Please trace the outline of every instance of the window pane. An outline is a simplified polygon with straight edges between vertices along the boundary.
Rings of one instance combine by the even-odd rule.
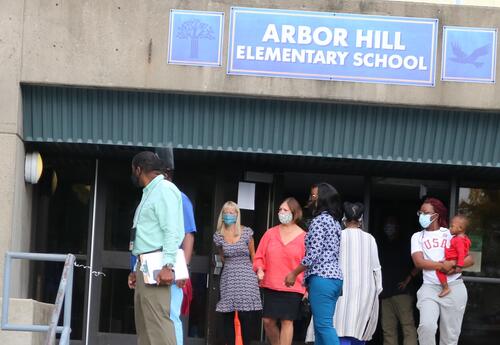
[[[106,202],[104,240],[104,249],[109,250],[128,251],[130,236],[130,230],[132,226],[134,213],[142,195],[142,190],[133,186],[130,180],[130,162],[123,162],[115,163],[106,162],[103,166],[103,174]]]
[[[201,338],[205,338],[206,334],[206,322],[207,310],[206,312],[207,305],[208,291],[206,287],[207,281],[207,275],[199,273],[191,273],[191,280],[193,291],[193,298],[190,306],[188,330],[188,337]]]
[[[498,298],[499,285],[495,284],[475,283],[467,282],[468,300],[467,308],[464,316],[464,320],[460,340],[461,344],[486,345],[497,343],[496,339],[500,336],[500,302]]]
[[[90,224],[93,189],[94,171],[95,164],[93,160],[77,159],[66,156],[58,156],[44,155],[44,168],[42,176],[38,184],[34,186],[33,195],[33,216],[32,221],[33,227],[31,251],[41,253],[72,253],[78,255],[78,264],[86,264],[87,242]],[[56,296],[64,264],[52,262],[33,262],[31,276],[32,298],[45,303],[54,303]],[[75,268],[74,275],[71,325],[72,329],[71,339],[75,340],[82,339],[86,274],[84,270]]]
[[[123,333],[135,334],[134,307],[134,290],[130,290],[127,286],[127,280],[130,270],[118,269],[112,269],[106,268],[102,271],[107,275],[102,281],[101,298],[101,306],[99,322],[99,332]]]
[[[64,160],[48,156],[46,160],[47,167],[45,168],[42,176],[34,191],[34,234],[35,240],[33,249],[38,252],[86,254],[87,250],[87,241],[92,200],[92,188],[94,172],[94,162],[84,160]]]
[[[500,189],[459,188],[459,212],[467,215],[470,221],[468,234],[472,242],[471,253],[475,258],[475,265],[469,270],[471,274],[478,276],[489,277],[500,277],[500,272],[497,267],[500,267],[500,255],[498,255],[500,248]]]
[[[174,182],[179,189],[188,196],[193,206],[194,213],[197,231],[195,235],[194,251],[192,255],[210,255],[211,251],[214,219],[213,221],[213,204],[215,184],[215,177],[206,173],[195,173],[185,170],[180,166],[176,171],[174,177]]]
[[[500,254],[500,198],[500,189],[460,188],[458,210],[469,217],[470,222],[468,234],[472,241],[470,253],[475,257],[475,265],[468,269],[466,275],[473,276],[500,278]],[[498,297],[499,285],[473,282],[466,282],[469,297],[467,308],[464,318],[464,323],[461,338],[462,343],[473,343],[477,345],[491,344],[493,339],[497,339],[500,334],[500,303]]]

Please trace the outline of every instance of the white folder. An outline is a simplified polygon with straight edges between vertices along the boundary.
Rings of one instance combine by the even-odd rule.
[[[140,270],[144,275],[144,282],[147,284],[156,284],[157,282],[156,278],[159,272],[162,268],[163,254],[160,250],[156,252],[154,252],[140,255],[141,265]],[[184,280],[189,278],[189,274],[183,250],[178,248],[176,255],[176,262],[174,266],[174,272],[175,280]]]

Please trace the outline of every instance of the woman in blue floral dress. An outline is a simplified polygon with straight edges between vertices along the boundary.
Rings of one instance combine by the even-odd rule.
[[[262,306],[257,277],[252,268],[252,263],[255,250],[253,232],[250,228],[242,226],[240,220],[240,211],[236,203],[228,201],[223,206],[219,216],[217,230],[213,237],[214,244],[218,247],[224,262],[220,283],[220,299],[215,309],[223,316],[225,344],[230,345],[235,344],[234,312],[237,311],[241,326],[242,337],[244,345],[249,345],[252,332],[252,327],[260,318],[258,311],[262,310]]]

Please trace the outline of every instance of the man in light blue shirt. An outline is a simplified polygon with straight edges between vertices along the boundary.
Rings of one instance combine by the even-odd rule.
[[[181,319],[181,309],[186,311],[187,316],[190,304],[192,296],[188,294],[186,302],[184,301],[185,289],[191,294],[191,289],[186,288],[185,284],[191,284],[189,279],[185,281],[177,281],[176,284],[172,284],[171,291],[170,317],[174,323],[177,345],[183,345],[184,341],[183,326]],[[192,256],[194,241],[194,234],[196,231],[196,226],[194,216],[194,212],[192,204],[189,198],[181,190],[185,236],[181,246],[184,251],[186,262],[189,265]],[[131,269],[134,270],[136,263],[136,256],[132,255],[131,258]],[[167,180],[171,181],[172,171],[168,169],[165,173]],[[184,303],[188,304],[184,307]],[[183,311],[182,311],[182,315],[185,315]]]
[[[184,238],[184,226],[181,194],[175,185],[165,179],[161,172],[162,168],[162,162],[156,154],[145,150],[133,157],[132,164],[132,180],[135,185],[143,188],[142,199],[135,212],[131,237],[132,254],[140,258],[141,254],[158,251],[162,251],[162,262],[163,266],[157,276],[157,286],[145,285],[142,272],[130,272],[128,283],[130,288],[135,288],[134,302],[136,327],[139,345],[176,345],[176,339],[173,322],[170,317],[171,286],[174,282],[174,267],[177,251]]]

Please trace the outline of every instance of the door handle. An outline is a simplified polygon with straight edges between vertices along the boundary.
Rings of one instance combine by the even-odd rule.
[[[214,275],[220,275],[223,265],[222,257],[218,254],[215,254],[214,257]]]

